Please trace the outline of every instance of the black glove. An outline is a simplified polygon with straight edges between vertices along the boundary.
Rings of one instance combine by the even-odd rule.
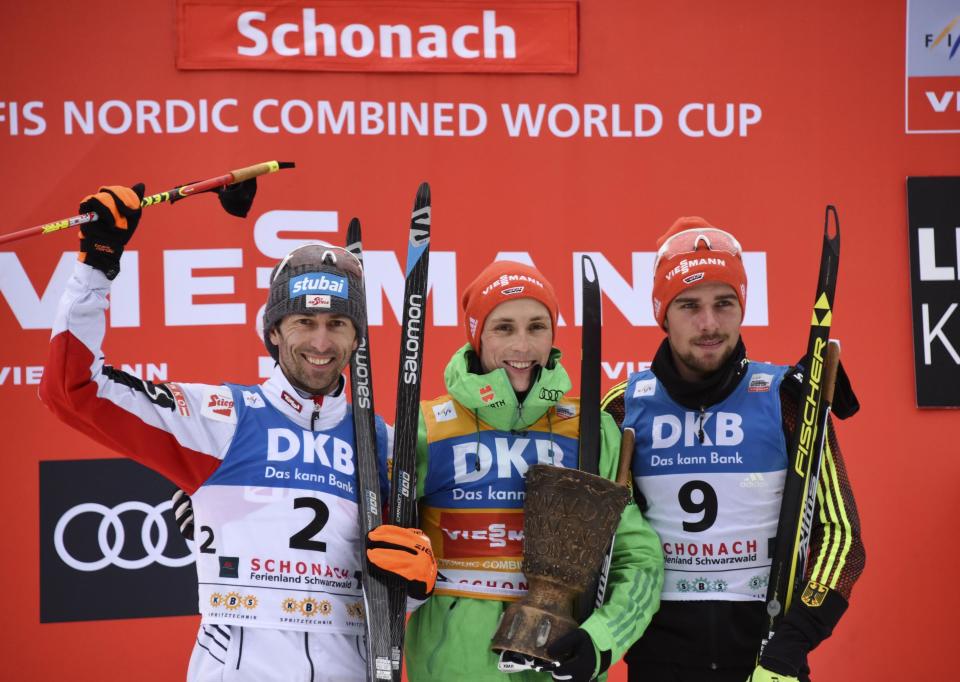
[[[573,682],[588,682],[606,670],[610,664],[611,655],[609,651],[601,652],[599,669],[598,666],[596,649],[588,633],[583,628],[579,628],[561,637],[548,647],[547,652],[554,660],[559,661],[559,665],[550,671],[554,680],[567,680]]]
[[[144,195],[145,188],[142,182],[130,188],[119,186],[101,187],[97,194],[87,196],[80,205],[80,213],[94,212],[98,217],[96,221],[80,225],[80,249],[79,260],[101,271],[112,281],[120,271],[119,261],[125,246],[135,231],[141,216],[140,202]]]
[[[760,657],[759,664],[771,672],[798,677],[807,672],[806,665],[807,654],[832,634],[834,628],[848,607],[848,601],[837,591],[815,582],[808,582],[799,600],[793,602]]]
[[[174,518],[184,538],[192,541],[194,538],[194,519],[191,498],[182,490],[178,489],[172,497]]]

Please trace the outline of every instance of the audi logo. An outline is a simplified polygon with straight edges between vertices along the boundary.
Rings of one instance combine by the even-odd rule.
[[[91,572],[100,570],[112,564],[120,568],[134,570],[143,568],[154,562],[169,567],[183,567],[195,561],[190,543],[191,552],[182,557],[169,557],[165,555],[168,538],[167,524],[162,515],[166,511],[172,508],[172,501],[168,500],[155,506],[139,501],[126,501],[111,508],[101,504],[89,502],[76,505],[63,514],[55,527],[54,542],[57,553],[63,562],[78,571]],[[94,561],[82,561],[71,555],[64,543],[64,536],[71,521],[82,514],[96,514],[102,516],[96,536],[103,558]],[[137,559],[126,559],[120,556],[125,540],[125,533],[121,515],[133,511],[140,512],[145,515],[139,536],[146,555]],[[157,543],[152,542],[153,528],[157,528]],[[112,527],[114,537],[111,543],[108,532]]]

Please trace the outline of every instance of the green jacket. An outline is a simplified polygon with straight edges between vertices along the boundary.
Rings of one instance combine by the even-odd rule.
[[[406,672],[411,682],[448,682],[455,679],[475,681],[527,682],[550,680],[550,674],[529,672],[506,674],[497,671],[498,656],[490,651],[490,642],[508,602],[448,596],[433,596],[411,615],[406,632]],[[605,604],[580,626],[589,633],[597,650],[610,650],[614,662],[620,659],[632,643],[641,636],[659,606],[659,596],[663,579],[663,559],[658,539],[632,500],[624,511],[617,530]],[[554,395],[565,395],[571,388],[570,379],[559,361],[561,352],[553,348],[549,361],[521,405],[518,401],[504,369],[497,369],[483,376],[468,372],[467,344],[454,355],[445,370],[445,384],[450,395],[460,404],[476,413],[480,420],[498,431],[522,430],[539,420],[557,402],[541,399],[541,388],[557,391]],[[619,455],[620,432],[610,414],[601,414],[600,474],[609,479],[615,478]],[[425,421],[421,412],[417,449],[418,496],[422,495],[429,466]],[[479,389],[489,384],[504,402],[494,407],[484,403]]]

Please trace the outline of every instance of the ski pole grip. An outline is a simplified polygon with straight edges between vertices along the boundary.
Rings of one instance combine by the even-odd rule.
[[[631,476],[631,468],[635,439],[635,433],[634,429],[627,427],[623,432],[621,444],[618,472],[615,483],[629,487]]]
[[[839,340],[831,339],[828,343],[826,357],[824,365],[823,398],[827,404],[832,404],[836,378],[839,364],[840,348]]]
[[[233,178],[232,184],[242,182],[249,179],[278,171],[283,167],[292,167],[277,161],[269,161],[231,171]]]

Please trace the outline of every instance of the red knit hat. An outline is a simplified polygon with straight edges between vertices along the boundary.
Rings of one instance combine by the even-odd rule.
[[[652,297],[654,314],[659,326],[663,328],[667,309],[673,299],[688,287],[709,281],[726,283],[733,288],[739,300],[742,313],[745,309],[747,279],[742,260],[742,250],[739,243],[733,235],[712,225],[700,216],[680,217],[657,242],[658,250],[655,266]]]
[[[549,312],[551,317],[552,329],[556,332],[558,309],[558,301],[553,287],[540,271],[523,263],[511,261],[495,261],[486,267],[467,287],[462,296],[461,303],[464,314],[464,326],[467,338],[475,351],[479,352],[481,335],[486,319],[496,306],[502,303],[523,298],[531,298],[543,304]]]

